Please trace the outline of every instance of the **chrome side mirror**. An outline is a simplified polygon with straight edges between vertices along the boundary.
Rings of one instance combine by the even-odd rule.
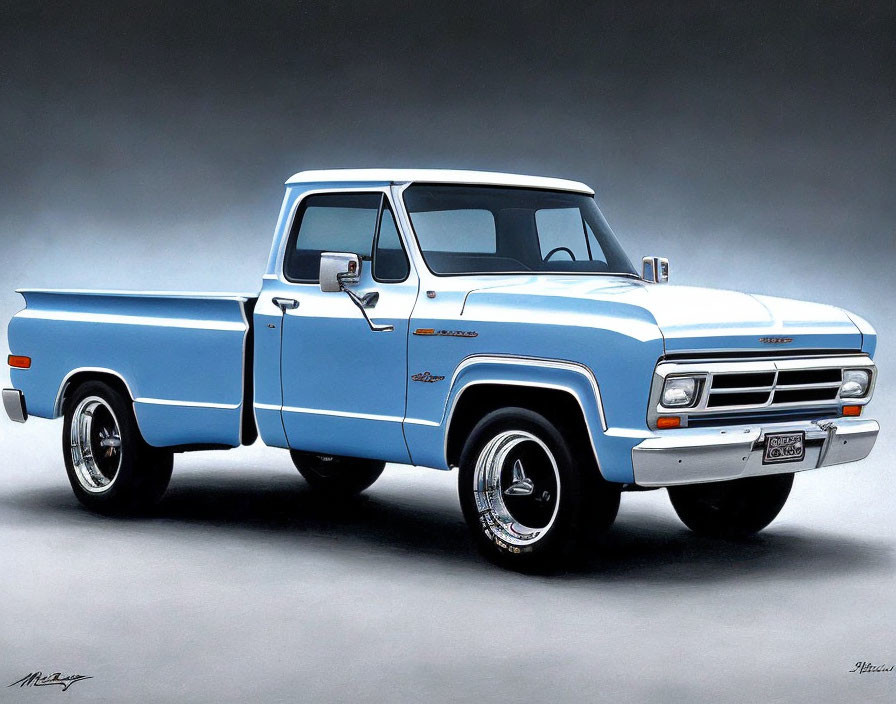
[[[646,281],[656,283],[668,283],[669,277],[669,263],[668,259],[659,257],[644,257],[642,261],[642,278]]]
[[[374,306],[379,296],[378,292],[370,292],[362,298],[346,287],[360,283],[361,261],[359,255],[352,253],[321,252],[319,283],[322,292],[344,292],[361,312],[371,331],[376,332],[390,332],[394,330],[394,325],[374,323],[370,318],[365,308]]]
[[[357,254],[351,253],[321,252],[319,279],[320,289],[324,292],[338,292],[344,290],[345,286],[357,284],[360,280],[361,260]]]

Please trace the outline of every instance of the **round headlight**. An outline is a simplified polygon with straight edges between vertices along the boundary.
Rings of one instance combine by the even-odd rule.
[[[856,369],[844,370],[840,392],[840,398],[858,398],[866,395],[870,381],[870,374],[868,370]]]
[[[673,377],[666,380],[663,390],[661,402],[664,407],[671,408],[676,408],[689,407],[695,404],[698,386],[697,379],[689,377]]]

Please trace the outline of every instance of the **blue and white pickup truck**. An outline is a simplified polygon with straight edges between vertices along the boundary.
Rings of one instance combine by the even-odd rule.
[[[795,472],[861,460],[869,454],[879,433],[878,423],[861,415],[874,390],[876,333],[867,321],[838,307],[728,291],[668,285],[668,261],[648,256],[637,272],[618,243],[586,184],[566,180],[469,171],[385,170],[304,171],[290,178],[258,295],[114,291],[21,289],[26,305],[9,323],[11,385],[2,395],[10,419],[64,417],[62,448],[68,476],[78,500],[98,512],[141,510],[160,499],[169,481],[175,452],[236,447],[256,441],[290,450],[296,467],[313,487],[332,494],[360,492],[374,482],[388,462],[459,471],[459,495],[465,517],[481,550],[497,562],[523,567],[551,563],[568,556],[614,522],[621,491],[665,487],[683,523],[699,533],[727,537],[751,534],[771,523],[787,499]]]

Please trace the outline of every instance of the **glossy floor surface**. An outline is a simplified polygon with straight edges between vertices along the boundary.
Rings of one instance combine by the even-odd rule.
[[[624,495],[618,522],[592,559],[577,570],[549,577],[528,577],[499,570],[481,560],[471,549],[456,501],[455,474],[392,466],[364,496],[342,506],[328,505],[313,495],[282,452],[261,447],[179,456],[169,493],[153,517],[125,520],[93,516],[75,503],[56,453],[60,421],[1,426],[5,479],[0,492],[0,647],[4,685],[36,670],[89,675],[65,692],[67,701],[154,702],[466,702],[495,698],[513,702],[586,701],[702,702],[749,701],[827,702],[892,701],[896,693],[896,674],[850,674],[857,660],[893,665],[896,619],[891,444],[862,464],[798,477],[791,499],[777,522],[759,537],[736,544],[695,538],[678,522],[663,491]],[[0,701],[24,701],[37,693],[3,686]]]

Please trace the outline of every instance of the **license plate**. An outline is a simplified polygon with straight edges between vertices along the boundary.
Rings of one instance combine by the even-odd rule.
[[[763,464],[797,462],[804,459],[805,451],[805,432],[799,432],[767,434],[763,456]]]

